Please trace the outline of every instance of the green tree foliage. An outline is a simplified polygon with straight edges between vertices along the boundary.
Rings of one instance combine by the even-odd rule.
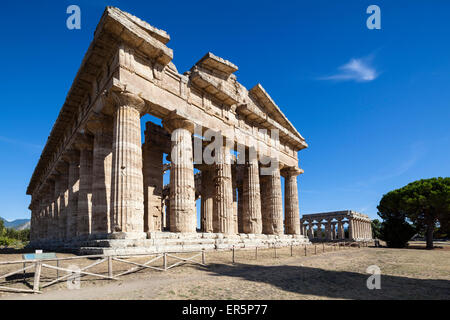
[[[4,223],[0,218],[0,246],[6,246],[6,247],[19,244],[23,244],[29,241],[30,237],[30,230],[28,229],[21,230],[19,231],[12,228],[6,228],[4,227]]]
[[[390,218],[382,222],[380,229],[380,239],[386,241],[387,246],[391,248],[405,248],[408,242],[415,233],[415,230],[413,226],[404,220],[395,218]]]
[[[381,239],[381,222],[377,219],[373,219],[371,223],[372,231],[372,237],[375,239]]]
[[[0,221],[0,237],[2,237],[5,229],[4,224],[4,222],[1,218]]]
[[[428,249],[433,249],[433,234],[438,222],[442,230],[448,230],[449,226],[450,208],[450,178],[433,178],[413,182],[402,188],[390,192],[383,196],[378,207],[378,215],[384,220],[381,234],[385,241],[389,242],[388,239],[397,246],[404,242],[404,238],[413,230],[419,233],[425,233]],[[407,227],[408,221],[414,226]]]

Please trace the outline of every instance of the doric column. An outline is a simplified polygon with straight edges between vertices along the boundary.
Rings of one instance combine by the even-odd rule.
[[[322,233],[322,225],[321,221],[318,221],[317,226],[317,237],[318,239],[322,239],[323,238]]]
[[[44,191],[45,187],[46,186],[42,186],[39,192],[40,194],[40,200],[39,205],[40,205],[39,209],[38,220],[38,236],[39,240],[44,240],[46,230],[45,229],[45,216],[46,200]]]
[[[261,197],[259,173],[259,168],[258,159],[254,156],[255,152],[249,151],[247,156],[248,161],[244,167],[243,192],[243,233],[252,234],[261,234],[263,230],[262,214],[261,207]]]
[[[47,180],[42,187],[42,197],[43,201],[41,203],[41,239],[44,240],[48,240],[49,238],[50,207],[51,201],[50,191],[50,185],[48,180]]]
[[[348,236],[349,240],[353,240],[355,239],[354,232],[353,224],[354,222],[353,218],[348,218]]]
[[[332,227],[331,234],[331,240],[336,240],[337,238],[336,227],[336,223],[332,223],[331,226]]]
[[[113,124],[113,140],[112,149],[113,153],[112,166],[112,196],[111,203],[113,214],[113,223],[110,230],[114,233],[127,233],[134,234],[139,237],[145,236],[143,224],[144,218],[142,157],[140,115],[145,106],[145,102],[138,96],[128,92],[112,92],[111,94],[115,103],[115,107]]]
[[[238,206],[237,187],[237,182],[236,167],[232,166],[231,170],[232,174],[232,185],[233,205],[233,223],[234,229],[233,234],[237,234],[239,233],[238,226]]]
[[[80,154],[79,181],[78,209],[77,214],[77,236],[88,236],[91,232],[92,210],[92,194],[93,172],[93,137],[85,134],[77,136],[77,140],[75,143],[75,147],[79,150]]]
[[[362,225],[361,220],[357,220],[357,236],[358,238],[362,238]]]
[[[338,220],[338,239],[342,240],[343,239],[345,238],[345,233],[344,226],[342,220]]]
[[[60,173],[59,181],[60,189],[59,199],[58,222],[58,239],[62,240],[66,238],[67,222],[67,214],[69,210],[69,167],[68,163],[64,161],[60,161],[56,167],[56,171]]]
[[[38,216],[39,212],[39,201],[36,196],[33,195],[29,208],[31,211],[30,232],[30,241],[34,241],[38,240],[37,225]]]
[[[373,239],[372,225],[370,220],[369,225],[369,239]]]
[[[55,200],[54,196],[55,192],[55,185],[54,176],[50,176],[48,180],[49,187],[48,191],[48,195],[47,220],[47,236],[46,238],[50,240],[55,238],[54,237],[54,218]]]
[[[214,194],[215,188],[213,178],[213,170],[212,166],[208,165],[202,165],[200,168],[202,174],[201,187],[202,191],[201,196],[201,228],[202,232],[209,233],[214,232],[213,227],[213,218],[214,198]]]
[[[77,232],[78,201],[79,189],[79,163],[80,155],[77,150],[72,149],[67,151],[63,157],[69,163],[68,178],[68,209],[66,212],[66,239],[72,240],[76,236]]]
[[[264,234],[283,234],[283,216],[282,197],[280,173],[278,166],[277,168],[270,170],[271,175],[261,175],[260,179],[261,181],[262,209],[263,231]]]
[[[297,176],[304,171],[297,168],[289,168],[282,171],[285,178],[285,234],[300,234],[300,225],[299,206],[298,193]]]
[[[325,236],[326,240],[332,240],[332,238],[331,231],[332,233],[331,225],[331,221],[330,223],[329,219],[325,225]]]
[[[179,232],[192,233],[196,232],[196,227],[195,188],[193,161],[193,155],[192,136],[194,129],[193,123],[182,118],[174,113],[173,113],[163,120],[163,126],[171,135],[172,146],[171,153],[170,190],[170,232]]]
[[[364,220],[361,221],[361,226],[362,234],[361,238],[366,239],[366,221]]]
[[[111,233],[111,222],[112,218],[111,211],[111,194],[112,172],[112,156],[113,128],[113,118],[102,114],[99,114],[90,119],[87,125],[88,130],[94,135],[93,146],[93,161],[92,174],[93,178],[92,185],[92,206],[91,233],[94,235],[99,235]]]
[[[313,222],[314,221],[310,220],[308,222],[309,231],[308,229],[309,233],[309,237],[310,239],[314,239],[314,231],[313,226],[314,228]]]
[[[164,175],[163,164],[163,158],[164,154],[161,148],[164,142],[156,140],[158,135],[152,135],[152,127],[148,125],[145,134],[146,140],[142,147],[143,153],[143,168],[144,190],[144,232],[162,231],[162,202],[163,180]]]
[[[366,239],[370,239],[371,238],[370,236],[370,232],[369,227],[370,229],[370,223],[366,221],[365,225],[365,229],[366,233],[365,232],[366,238]]]
[[[214,175],[215,188],[213,221],[214,233],[235,234],[234,225],[233,198],[231,164],[231,156],[230,151],[227,147],[223,146],[216,149],[217,153]]]
[[[164,201],[165,207],[166,208],[165,213],[165,219],[166,229],[170,230],[170,200],[168,196]]]
[[[237,217],[238,233],[244,233],[244,179],[244,175],[245,165],[240,164],[236,164],[236,184],[238,200]]]
[[[56,173],[51,175],[51,177],[54,181],[54,191],[52,203],[52,217],[50,225],[51,225],[51,239],[59,239],[59,220],[60,202],[61,182],[61,178],[60,174]]]

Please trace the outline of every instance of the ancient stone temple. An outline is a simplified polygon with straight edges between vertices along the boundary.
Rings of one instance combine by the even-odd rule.
[[[340,211],[323,213],[307,214],[302,216],[301,222],[302,234],[307,235],[310,240],[319,241],[367,241],[372,240],[372,230],[370,218],[366,215],[349,210],[347,211]]]
[[[27,194],[31,195],[31,245],[41,248],[77,248],[83,253],[114,252],[149,252],[171,250],[209,249],[279,243],[309,243],[300,223],[297,176],[304,172],[299,167],[298,152],[308,145],[260,84],[248,90],[238,82],[234,73],[239,69],[233,64],[208,52],[187,72],[180,74],[172,62],[173,52],[167,45],[170,39],[168,34],[131,15],[113,7],[107,7],[95,32],[94,37],[52,130],[29,184]],[[141,137],[141,119],[146,113],[161,120],[160,124],[149,122],[145,124],[144,143]],[[164,173],[170,174],[170,182],[164,185]],[[208,153],[215,161],[206,161]],[[282,189],[284,179],[284,200]]]

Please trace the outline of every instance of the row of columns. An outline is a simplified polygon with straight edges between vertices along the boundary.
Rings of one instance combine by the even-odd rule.
[[[321,221],[315,222],[312,219],[301,221],[301,225],[303,229],[303,234],[308,235],[310,239],[336,240],[351,239],[349,240],[368,239],[372,239],[372,233],[371,224],[370,220],[353,218],[348,218],[348,221],[343,221],[343,219],[336,219],[336,222],[328,221],[324,223]],[[346,239],[344,230],[345,224],[348,224],[348,236]],[[316,235],[314,232],[314,226],[317,226]],[[307,225],[303,223],[307,221]],[[322,229],[322,225],[326,226]]]
[[[111,115],[97,115],[90,119],[69,150],[65,152],[52,173],[33,196],[31,205],[32,215],[31,240],[56,239],[70,239],[92,235],[102,235],[120,233],[143,235],[145,231],[161,230],[163,158],[163,151],[151,142],[141,145],[140,118],[145,105],[142,99],[128,92],[111,92],[107,98],[114,107]],[[255,158],[247,162],[243,170],[243,179],[238,182],[233,176],[229,149],[223,146],[219,151],[214,165],[202,167],[202,228],[206,232],[233,234],[240,232],[258,234],[301,234],[298,203],[297,175],[302,172],[296,168],[282,170],[285,177],[285,220],[283,216],[280,169],[276,168],[268,175],[260,175],[259,162]],[[167,205],[169,213],[167,220],[171,232],[196,232],[195,184],[192,139],[194,124],[172,113],[163,120],[163,126],[171,134],[171,150],[170,193]]]

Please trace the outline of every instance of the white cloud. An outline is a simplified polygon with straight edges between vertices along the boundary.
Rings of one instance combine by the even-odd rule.
[[[367,82],[375,80],[378,76],[378,72],[370,64],[370,59],[362,58],[358,59],[351,59],[349,62],[338,68],[339,72],[333,75],[320,78],[322,80],[350,81],[363,82]]]

